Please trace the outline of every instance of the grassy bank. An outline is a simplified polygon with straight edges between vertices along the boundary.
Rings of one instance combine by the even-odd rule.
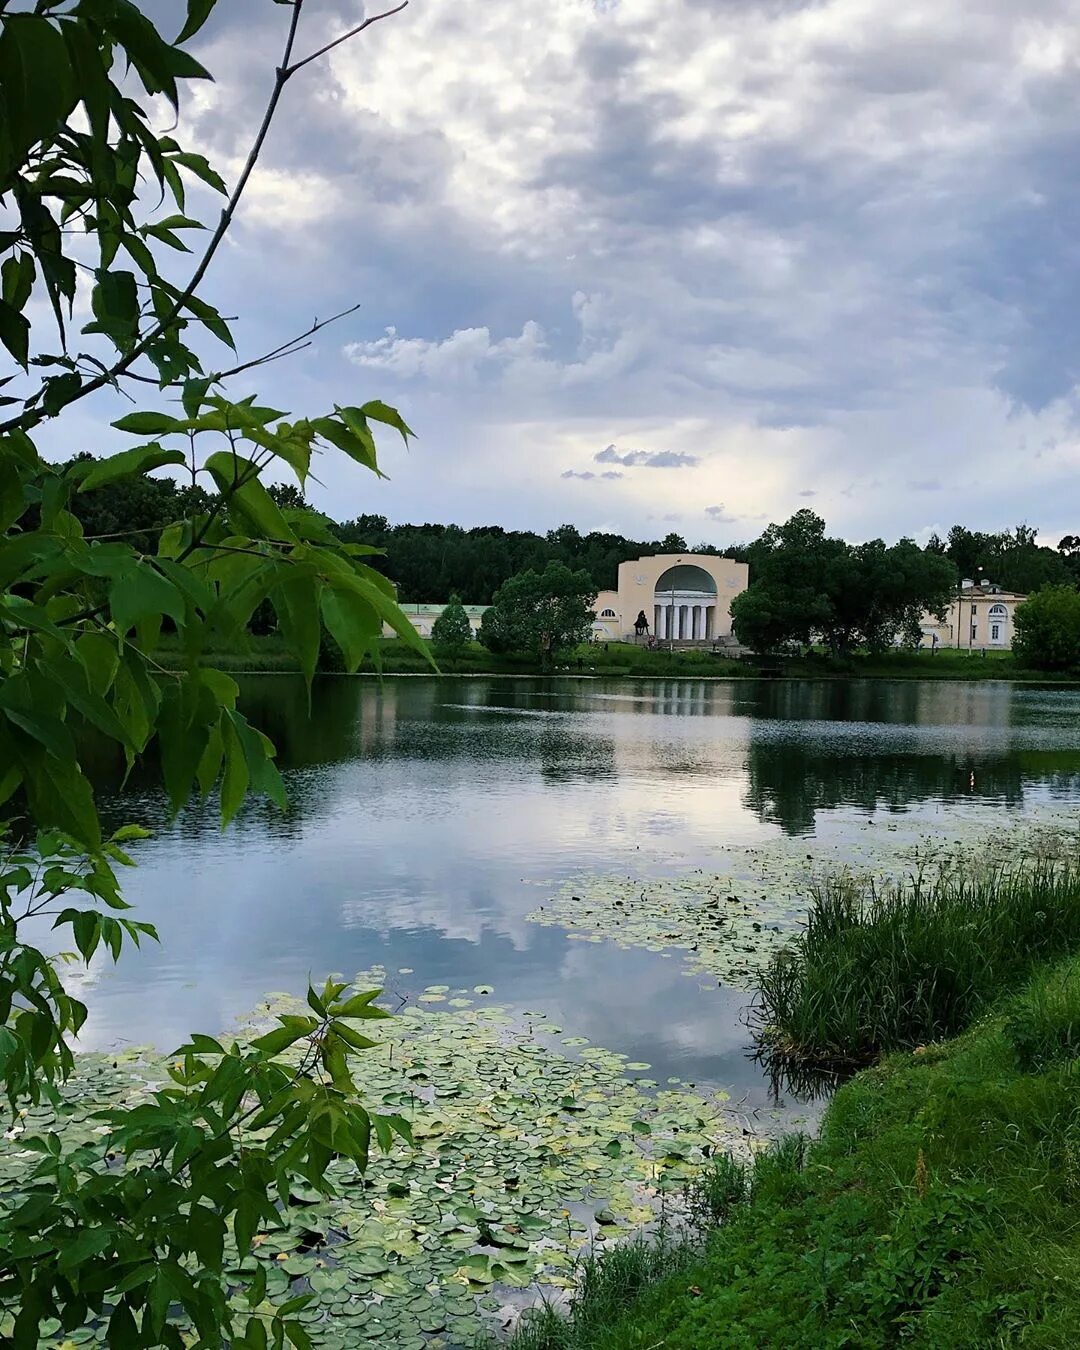
[[[562,660],[556,673],[624,677],[662,677],[787,678],[824,679],[836,678],[1048,681],[1045,674],[1020,667],[1009,652],[971,653],[963,651],[863,653],[841,661],[819,652],[797,658],[734,660],[706,650],[651,650],[631,644],[611,643],[584,645],[576,654]],[[256,672],[296,672],[300,668],[277,634],[253,637],[236,649],[212,653],[210,658],[222,670]],[[538,665],[527,656],[491,653],[474,641],[459,657],[438,660],[441,674],[541,674]],[[422,655],[398,639],[385,639],[379,650],[382,671],[387,674],[419,674],[431,671]],[[179,647],[164,638],[160,657],[166,665],[180,657]],[[1080,683],[1075,679],[1055,679],[1053,683]],[[369,664],[362,673],[373,674],[375,668]]]
[[[860,652],[846,658],[836,658],[824,652],[814,652],[804,656],[783,658],[782,667],[784,677],[946,680],[1007,680],[1064,683],[1079,683],[1075,677],[1050,677],[1046,673],[1024,667],[1010,651],[983,652],[940,648],[935,652],[925,649],[910,651],[897,650],[878,653]]]
[[[613,676],[744,676],[756,674],[756,670],[740,662],[719,657],[707,651],[691,650],[671,652],[638,648],[630,644],[584,645],[577,654],[560,661],[555,673]],[[253,637],[234,649],[211,653],[209,659],[220,669],[235,672],[297,673],[300,667],[277,634]],[[540,667],[527,656],[515,654],[493,654],[474,641],[459,657],[438,657],[439,673],[447,675],[476,674],[540,675]],[[422,654],[398,639],[384,639],[379,646],[380,667],[384,674],[415,674],[434,673]],[[180,646],[164,637],[158,658],[166,665],[181,658]],[[377,670],[369,662],[360,673],[373,676]]]
[[[958,1033],[1002,993],[1025,978],[1037,963],[1080,950],[1080,862],[1074,852],[1065,858],[1029,858],[983,871],[954,869],[877,888],[845,875],[828,878],[813,888],[805,931],[771,964],[763,979],[760,1016],[766,1041],[780,1054],[801,1061],[837,1066],[867,1064],[885,1051],[912,1047]]]
[[[514,1350],[710,1350],[724,1348],[922,1345],[936,1349],[1017,1345],[1060,1348],[1075,1345],[1080,1312],[1080,1064],[1075,1057],[1080,1016],[1080,961],[1036,971],[1029,984],[959,1038],[913,1053],[899,1053],[842,1086],[826,1113],[819,1141],[791,1138],[758,1160],[731,1201],[729,1220],[660,1282],[631,1286],[620,1303],[609,1282],[594,1278],[571,1322],[540,1316],[520,1333]]]

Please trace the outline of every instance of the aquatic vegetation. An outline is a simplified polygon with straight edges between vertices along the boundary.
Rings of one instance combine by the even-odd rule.
[[[829,876],[813,888],[805,932],[776,957],[761,980],[761,1036],[779,1055],[822,1064],[861,1064],[891,1049],[916,1046],[957,1032],[1004,991],[1029,976],[1034,963],[1080,950],[1080,861],[1073,840],[1072,853],[1053,853],[1049,836],[1046,849],[1005,864],[956,866],[949,864],[881,887],[850,875]]]
[[[663,1089],[619,1054],[586,1043],[562,1047],[542,1016],[517,1017],[495,1004],[444,1011],[462,991],[434,989],[447,1004],[406,1008],[399,1017],[379,1024],[380,1045],[357,1059],[357,1087],[373,1110],[399,1113],[410,1122],[417,1147],[373,1156],[366,1174],[339,1160],[327,1170],[334,1197],[295,1184],[278,1224],[256,1233],[253,1255],[234,1265],[236,1279],[264,1267],[268,1301],[311,1292],[314,1300],[296,1313],[315,1345],[334,1350],[366,1341],[400,1350],[468,1344],[491,1318],[529,1298],[525,1291],[572,1284],[576,1257],[584,1250],[599,1250],[655,1219],[698,1168],[716,1152],[747,1152],[740,1127],[724,1118],[724,1096]],[[0,1189],[17,1191],[39,1156],[19,1140],[53,1128],[70,1144],[97,1143],[105,1166],[120,1165],[109,1156],[108,1130],[93,1113],[100,1108],[139,1104],[165,1077],[163,1062],[151,1053],[130,1051],[118,1057],[82,1056],[59,1110],[44,1104],[25,1115],[0,1156]],[[89,1327],[71,1338],[77,1344],[101,1339],[102,1327]],[[386,974],[375,969],[357,977],[365,987]],[[278,1000],[259,1016],[284,1009]]]
[[[559,886],[549,881],[531,883],[553,891],[526,916],[531,923],[566,929],[568,939],[643,949],[680,960],[688,976],[709,975],[721,984],[755,992],[765,970],[790,937],[802,931],[814,896],[837,885],[877,893],[906,876],[937,882],[1011,864],[1021,857],[1033,862],[1077,856],[1076,812],[1046,809],[1040,815],[990,824],[983,818],[950,822],[949,836],[927,835],[925,821],[886,815],[878,824],[871,818],[836,839],[776,839],[752,846],[728,846],[719,850],[717,870],[687,869],[661,874],[581,874]]]
[[[688,975],[709,974],[723,983],[752,990],[762,967],[782,942],[779,918],[792,925],[794,913],[763,898],[753,903],[738,897],[729,878],[698,872],[677,877],[645,878],[614,876],[584,877],[574,880],[526,917],[541,925],[566,927],[570,939],[599,942],[608,939],[623,947],[639,947],[656,953],[678,952]]]

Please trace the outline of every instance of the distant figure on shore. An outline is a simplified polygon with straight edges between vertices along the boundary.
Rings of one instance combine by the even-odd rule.
[[[640,639],[644,635],[648,635],[649,631],[649,623],[644,610],[640,610],[634,625],[636,637]]]

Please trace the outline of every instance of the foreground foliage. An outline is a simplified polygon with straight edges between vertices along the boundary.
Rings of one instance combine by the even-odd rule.
[[[319,516],[271,496],[263,476],[290,472],[302,486],[318,454],[333,450],[378,473],[374,427],[410,434],[398,413],[375,399],[296,421],[250,394],[230,397],[227,382],[298,345],[216,371],[201,353],[209,340],[233,348],[229,326],[198,289],[226,234],[288,81],[322,53],[301,54],[303,0],[283,11],[284,47],[249,157],[231,194],[206,160],[154,128],[153,99],[178,109],[182,83],[209,75],[182,46],[208,20],[215,0],[190,0],[178,42],[168,42],[130,0],[40,0],[32,8],[0,6],[0,340],[12,368],[0,386],[0,737],[0,1085],[14,1120],[32,1110],[40,1127],[20,1140],[34,1160],[18,1190],[0,1197],[0,1307],[11,1312],[4,1336],[17,1350],[39,1344],[43,1325],[78,1336],[93,1322],[111,1347],[184,1346],[183,1322],[201,1346],[306,1348],[305,1294],[267,1302],[266,1273],[245,1264],[257,1228],[273,1220],[297,1183],[321,1190],[334,1158],[365,1168],[372,1135],[382,1147],[409,1130],[395,1112],[369,1113],[358,1100],[350,1059],[373,1044],[355,1022],[386,1016],[366,993],[332,983],[308,992],[308,1007],[245,1044],[192,1035],[132,1110],[119,1103],[102,1117],[97,1137],[70,1142],[49,1116],[75,1069],[72,1045],[88,1013],[57,973],[64,960],[118,959],[125,946],[156,936],[128,915],[117,877],[137,828],[104,835],[83,758],[93,738],[127,763],[156,765],[174,812],[194,794],[219,794],[222,823],[232,820],[249,789],[285,805],[271,742],[238,711],[236,682],[206,663],[206,652],[234,641],[265,602],[309,682],[325,623],[354,670],[389,625],[422,650],[387,581],[364,561],[370,550],[341,542]],[[30,435],[91,394],[120,389],[137,406],[112,424],[130,443],[108,459],[46,463]],[[157,507],[133,535],[79,503],[119,483]],[[187,211],[209,191],[227,198],[186,280],[171,280],[167,264],[204,225]],[[147,476],[163,467],[183,468],[192,489],[155,494]],[[173,634],[181,656],[167,670],[157,657],[163,629]],[[73,332],[82,268],[90,319]],[[132,392],[151,390],[155,408],[139,408]],[[226,1270],[227,1246],[240,1272]]]
[[[899,1054],[840,1088],[825,1117],[819,1142],[792,1137],[754,1161],[741,1188],[730,1188],[726,1220],[703,1248],[679,1261],[676,1274],[647,1287],[628,1306],[613,1303],[601,1280],[592,1313],[605,1306],[611,1315],[600,1320],[585,1309],[568,1323],[539,1316],[514,1342],[514,1350],[746,1350],[757,1347],[890,1346],[901,1344],[944,1350],[1020,1345],[1055,1350],[1073,1344],[1080,1313],[1080,1132],[1075,1027],[1080,1024],[1080,963],[1074,961],[1038,972],[1033,983],[960,1039],[911,1054]]]

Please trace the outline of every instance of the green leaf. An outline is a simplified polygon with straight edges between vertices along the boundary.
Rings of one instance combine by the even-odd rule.
[[[138,333],[140,315],[138,291],[134,274],[126,271],[99,270],[97,283],[93,289],[91,300],[91,306],[99,328],[121,345],[133,342]]]
[[[101,831],[90,785],[77,764],[70,760],[60,760],[34,741],[26,741],[19,751],[30,807],[36,821],[47,826],[58,827],[92,849],[101,844]]]
[[[163,698],[157,728],[163,775],[173,811],[179,810],[187,800],[213,727],[220,720],[220,712],[210,689],[198,677],[190,676],[169,686]]]
[[[312,1342],[302,1324],[295,1320],[291,1319],[284,1322],[284,1329],[287,1337],[296,1350],[313,1350]]]
[[[242,1259],[249,1252],[252,1240],[267,1204],[264,1192],[261,1196],[245,1189],[239,1196],[233,1219],[233,1229],[238,1251]]]
[[[361,406],[357,411],[365,418],[383,423],[398,430],[406,444],[409,438],[416,436],[396,409],[379,400],[372,400]]]
[[[379,1043],[361,1035],[343,1023],[333,1023],[333,1032],[352,1049],[361,1051],[375,1047]]]
[[[0,300],[0,340],[13,359],[25,369],[28,365],[28,358],[30,331],[29,321],[11,305],[4,300]]]
[[[318,578],[297,566],[283,564],[279,570],[279,578],[271,592],[271,598],[282,634],[290,651],[297,657],[309,687],[317,666],[321,639],[320,602],[321,583]]]
[[[113,428],[138,435],[158,435],[178,430],[184,427],[183,421],[162,412],[145,411],[129,414],[112,423]]]
[[[307,1018],[302,1021],[311,1025],[285,1026],[275,1029],[253,1040],[251,1045],[267,1054],[277,1055],[316,1029],[319,1024],[315,1018]]]
[[[213,170],[204,156],[189,152],[176,152],[170,156],[171,162],[182,165],[215,190],[225,195],[227,190],[224,182],[218,174]]]
[[[284,516],[258,477],[258,468],[252,460],[223,451],[212,453],[207,459],[204,468],[211,474],[219,491],[227,498],[230,517],[256,538],[285,541],[291,541],[294,537]]]
[[[369,603],[349,587],[332,588],[333,583],[323,589],[321,599],[322,617],[327,629],[342,651],[347,674],[354,673],[366,655],[373,650],[382,635],[382,621]]]
[[[183,600],[176,586],[148,562],[140,561],[115,580],[110,588],[109,603],[113,619],[120,632],[126,632],[141,621],[156,616],[167,615],[182,626],[185,616]]]
[[[87,1228],[78,1232],[73,1241],[63,1247],[58,1262],[59,1269],[65,1272],[73,1270],[106,1250],[112,1245],[114,1234],[110,1227],[104,1226],[93,1228]]]
[[[249,773],[245,754],[231,718],[226,717],[222,722],[222,736],[225,767],[221,791],[221,817],[223,828],[231,822],[243,801],[249,782]]]
[[[374,1005],[374,1000],[383,992],[380,988],[355,995],[343,1003],[336,1003],[330,1010],[335,1017],[362,1019],[383,1019],[392,1016],[388,1012]]]
[[[36,273],[34,258],[30,252],[24,252],[18,255],[13,255],[4,261],[2,269],[2,300],[17,311],[22,311],[30,297]]]
[[[154,442],[118,453],[94,464],[79,485],[78,492],[85,492],[125,477],[143,474],[168,464],[182,465],[186,462],[184,452],[178,449],[166,449]]]

